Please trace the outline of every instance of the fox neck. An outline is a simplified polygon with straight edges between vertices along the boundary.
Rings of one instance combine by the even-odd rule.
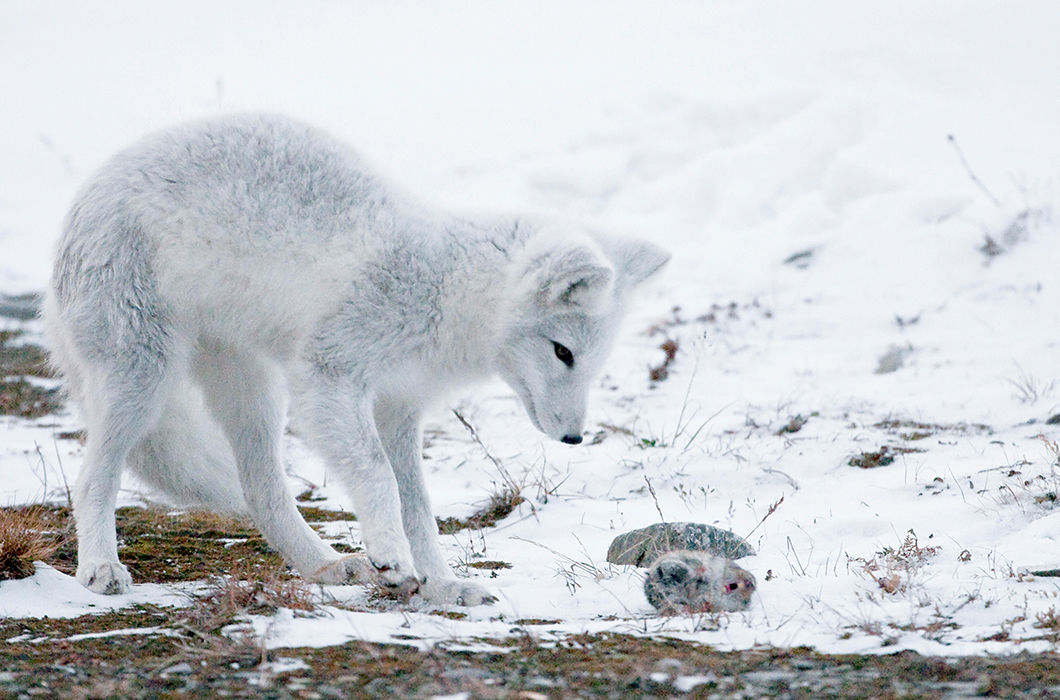
[[[512,312],[513,300],[510,293],[511,260],[522,247],[530,233],[529,227],[510,220],[503,222],[494,221],[483,224],[465,224],[459,229],[446,231],[452,240],[446,242],[444,249],[455,252],[448,262],[445,288],[440,302],[443,322],[440,326],[439,344],[445,355],[444,362],[448,367],[478,378],[484,378],[494,373],[496,354],[502,342],[507,319]]]

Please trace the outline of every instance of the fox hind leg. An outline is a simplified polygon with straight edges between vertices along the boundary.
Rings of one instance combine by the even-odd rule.
[[[71,215],[58,249],[51,284],[41,313],[55,366],[65,375],[71,396],[79,403],[87,430],[85,458],[71,495],[78,538],[78,580],[95,592],[115,594],[126,591],[132,581],[127,570],[118,560],[114,510],[123,469],[129,455],[159,419],[171,381],[183,368],[184,348],[168,317],[167,306],[159,295],[140,224],[112,206],[86,195]]]
[[[133,280],[93,277],[59,276],[45,300],[43,315],[53,363],[63,374],[71,397],[79,404],[86,427],[86,455],[71,493],[78,541],[77,580],[97,593],[116,594],[125,592],[132,582],[128,571],[118,560],[114,513],[122,473],[129,455],[159,419],[172,377],[181,370],[183,355],[168,328],[149,279],[136,273],[140,269],[133,260],[126,268]]]
[[[115,509],[122,471],[129,454],[157,420],[164,402],[168,368],[166,359],[153,353],[137,352],[134,348],[127,363],[84,373],[85,393],[92,400],[83,402],[82,409],[87,424],[86,455],[72,494],[78,542],[77,580],[96,593],[117,594],[126,592],[131,584],[130,574],[118,558],[115,522]]]

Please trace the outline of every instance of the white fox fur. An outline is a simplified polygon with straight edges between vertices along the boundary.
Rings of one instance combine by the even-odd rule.
[[[520,217],[468,219],[424,209],[369,171],[357,154],[317,130],[280,117],[238,116],[185,125],[148,137],[112,158],[82,189],[66,220],[43,313],[53,356],[87,422],[87,453],[74,491],[79,581],[98,593],[123,593],[132,581],[117,554],[114,508],[124,466],[180,504],[249,515],[273,547],[307,577],[320,582],[377,582],[405,596],[417,591],[433,602],[477,605],[493,599],[480,585],[456,579],[444,560],[421,471],[420,417],[426,406],[455,386],[496,372],[515,390],[535,426],[552,438],[579,443],[588,386],[607,354],[629,290],[663,265],[670,256],[651,243],[608,237],[573,226]],[[305,523],[286,487],[280,451],[288,407],[300,434],[351,491],[368,558],[337,554]]]

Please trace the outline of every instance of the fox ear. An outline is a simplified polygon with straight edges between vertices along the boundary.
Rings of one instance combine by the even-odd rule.
[[[532,286],[532,292],[540,305],[549,311],[560,311],[564,309],[576,309],[589,310],[597,307],[611,292],[615,275],[612,265],[590,239],[582,242],[551,247],[531,257],[524,274]]]
[[[599,242],[613,261],[619,278],[618,282],[622,287],[631,288],[643,282],[661,269],[671,258],[670,253],[655,245],[644,240],[609,237]]]
[[[595,308],[611,290],[614,274],[612,267],[599,252],[588,246],[582,245],[555,253],[547,274],[541,280],[542,284],[540,288],[543,299],[550,308],[575,307],[586,309]]]

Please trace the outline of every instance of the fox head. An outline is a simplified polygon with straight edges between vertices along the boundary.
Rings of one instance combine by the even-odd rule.
[[[570,444],[581,443],[589,387],[609,353],[630,291],[669,261],[669,254],[649,242],[604,236],[558,227],[542,230],[530,239],[520,258],[514,264],[509,284],[512,295],[497,359],[497,372],[519,397],[533,424],[551,438]]]

